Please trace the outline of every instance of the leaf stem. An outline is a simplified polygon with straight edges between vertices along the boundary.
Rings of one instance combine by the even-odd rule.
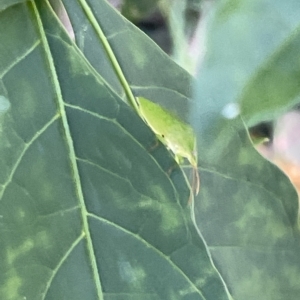
[[[128,100],[139,116],[142,117],[140,111],[139,106],[134,95],[133,94],[128,82],[127,81],[125,76],[115,55],[104,33],[96,19],[91,9],[85,0],[79,0],[80,4],[81,4],[83,9],[88,17],[91,23],[98,35],[109,58],[118,78],[119,78],[120,82],[123,87]]]

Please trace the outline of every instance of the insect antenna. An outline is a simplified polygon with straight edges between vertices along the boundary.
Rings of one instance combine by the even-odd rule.
[[[188,202],[188,204],[192,204],[193,200],[194,200],[194,196],[197,196],[199,192],[200,188],[200,179],[197,166],[193,166],[192,174],[192,178],[190,188],[190,194]]]
[[[193,177],[192,184],[193,192],[195,195],[196,196],[198,195],[200,188],[200,179],[197,166],[193,166]]]

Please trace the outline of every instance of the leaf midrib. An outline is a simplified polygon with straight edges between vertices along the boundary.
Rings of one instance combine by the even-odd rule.
[[[31,3],[32,8],[35,15],[37,24],[46,58],[48,61],[50,72],[51,77],[53,81],[54,90],[57,96],[58,106],[67,143],[69,149],[71,165],[73,172],[74,180],[81,208],[81,213],[83,224],[83,230],[86,237],[87,244],[87,248],[89,255],[98,297],[99,300],[103,300],[105,298],[103,296],[100,278],[95,256],[94,249],[87,219],[87,210],[85,204],[79,172],[76,160],[75,150],[69,126],[67,119],[65,107],[57,74],[55,69],[54,62],[51,52],[39,13],[36,5],[33,0],[29,3]],[[48,7],[50,5],[47,3]]]

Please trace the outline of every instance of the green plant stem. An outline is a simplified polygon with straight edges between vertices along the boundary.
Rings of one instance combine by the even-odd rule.
[[[126,95],[129,102],[133,107],[139,116],[142,117],[140,113],[139,107],[137,102],[128,83],[115,55],[105,35],[97,21],[91,9],[88,5],[85,0],[80,0],[80,3],[87,16],[98,35],[108,56],[119,80],[124,89]]]

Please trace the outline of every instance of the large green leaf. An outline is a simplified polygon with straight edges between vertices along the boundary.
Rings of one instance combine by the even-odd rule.
[[[174,165],[174,160],[162,144],[152,151],[148,151],[155,142],[154,135],[133,110],[110,87],[110,79],[106,77],[107,83],[91,66],[79,50],[68,38],[46,1],[29,1],[8,8],[1,13],[0,35],[3,42],[0,54],[0,229],[0,299],[10,300],[29,299],[197,299],[228,299],[227,287],[214,266],[205,245],[192,221],[187,203],[189,192],[182,170]],[[101,60],[103,74],[111,72],[109,59],[105,56]],[[133,72],[136,66],[127,66]],[[124,45],[115,44],[116,49]]]
[[[296,35],[292,33],[297,26],[300,7],[295,1],[288,1],[289,5],[280,1],[249,1],[223,1],[211,21],[207,56],[197,79],[195,102],[192,119],[197,129],[202,190],[196,202],[196,216],[197,222],[215,262],[229,287],[234,299],[241,300],[263,299],[268,300],[298,299],[300,294],[299,282],[300,274],[298,215],[298,206],[297,195],[291,184],[278,168],[262,158],[252,146],[242,118],[238,116],[239,108],[235,103],[241,103],[241,115],[251,122],[275,117],[275,113],[288,108],[295,93],[294,83],[282,86],[282,74],[275,70],[284,69],[289,76],[294,72],[293,63],[295,56],[289,56],[290,51],[282,51],[282,45],[287,45],[290,39],[296,41]],[[271,86],[281,89],[276,98],[271,94],[266,102],[266,94]],[[280,60],[274,58],[278,49],[281,56]],[[263,83],[267,83],[265,92]],[[268,71],[262,71],[267,66]],[[268,36],[268,42],[264,41]]]

